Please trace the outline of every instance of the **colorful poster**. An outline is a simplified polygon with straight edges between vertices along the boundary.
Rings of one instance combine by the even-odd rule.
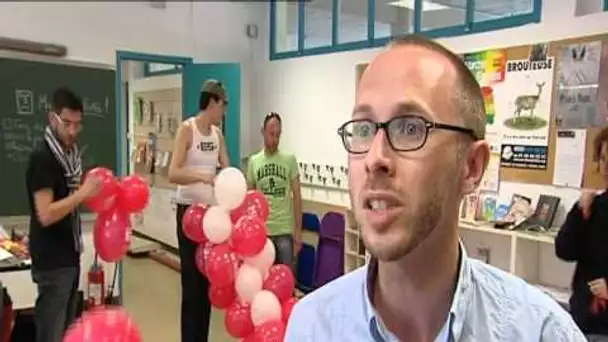
[[[558,82],[556,111],[556,123],[559,128],[583,128],[603,126],[606,122],[606,117],[602,116],[603,112],[598,109],[598,84],[600,80],[600,66],[602,58],[602,41],[589,42],[591,43],[576,44],[563,47],[557,75]]]
[[[546,165],[549,134],[553,80],[554,58],[550,57],[545,60],[533,62],[527,59],[521,60],[512,60],[507,62],[504,81],[493,85],[494,101],[497,128],[502,134],[503,152],[501,166],[507,167],[545,169]],[[511,157],[518,156],[522,158],[517,162],[506,162],[505,145],[509,147]]]
[[[486,110],[486,117],[487,125],[491,128],[495,121],[495,115],[492,85],[503,81],[505,76],[506,54],[506,50],[502,49],[498,50],[491,50],[467,54],[463,55],[463,60],[475,77],[482,88]]]

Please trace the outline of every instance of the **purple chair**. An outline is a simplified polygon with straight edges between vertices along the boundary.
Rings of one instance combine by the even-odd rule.
[[[314,279],[314,284],[315,288],[321,287],[332,280],[341,276],[344,272],[344,238],[345,220],[342,214],[334,212],[328,212],[323,217],[321,221],[321,226],[319,232],[319,240],[317,250],[317,261],[315,266]]]

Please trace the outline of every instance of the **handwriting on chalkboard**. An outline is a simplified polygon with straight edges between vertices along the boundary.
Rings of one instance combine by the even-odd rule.
[[[32,115],[38,113],[46,113],[52,109],[52,99],[50,95],[46,93],[35,93],[34,91],[27,89],[15,89],[16,114],[21,115]],[[110,108],[109,97],[107,96],[100,99],[84,96],[82,99],[84,112],[82,113],[86,116],[105,117],[109,112]]]
[[[22,118],[6,117],[0,120],[0,130],[2,134],[2,143],[4,147],[4,152],[7,159],[18,163],[22,163],[26,162],[31,152],[44,137],[44,131],[45,127],[40,123],[36,123],[32,126],[28,125]]]

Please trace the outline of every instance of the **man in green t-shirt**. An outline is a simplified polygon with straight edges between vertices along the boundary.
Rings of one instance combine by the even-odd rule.
[[[257,189],[264,194],[269,204],[270,212],[267,224],[270,234],[270,239],[274,242],[276,253],[276,263],[294,266],[295,258],[301,248],[301,219],[302,215],[299,173],[296,159],[294,155],[280,152],[278,148],[281,132],[282,121],[280,116],[275,112],[265,115],[262,126],[262,132],[264,139],[264,148],[249,158],[247,169],[247,180],[250,189]]]

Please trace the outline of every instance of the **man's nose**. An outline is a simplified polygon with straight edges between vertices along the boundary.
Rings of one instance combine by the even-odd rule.
[[[366,170],[369,172],[384,172],[390,175],[394,174],[395,166],[395,160],[396,156],[395,152],[389,144],[388,139],[384,130],[379,130],[374,137],[371,143],[370,148],[365,157]]]

